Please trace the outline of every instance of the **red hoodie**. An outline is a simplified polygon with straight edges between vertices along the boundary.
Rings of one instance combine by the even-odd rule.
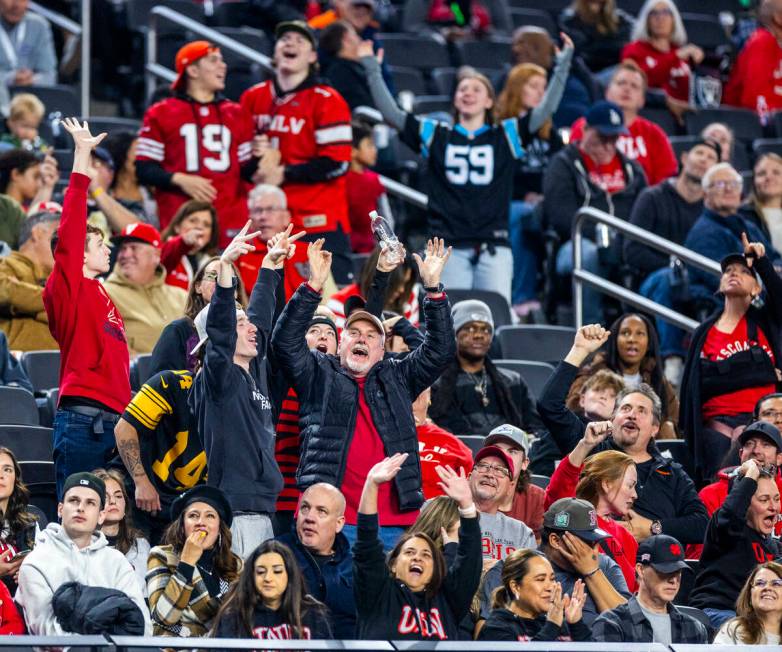
[[[735,467],[728,467],[718,472],[717,481],[704,487],[699,493],[700,498],[704,504],[710,517],[713,515],[716,510],[722,506],[728,494],[730,481],[729,474],[733,471]],[[686,559],[700,559],[703,548],[703,544],[689,544],[686,548]],[[775,526],[775,534],[778,536],[782,535],[782,521],[778,521]],[[781,494],[782,492],[782,477],[778,471],[776,481]]]
[[[48,317],[50,331],[61,348],[59,400],[65,396],[86,398],[100,403],[120,415],[130,401],[129,356],[123,320],[103,286],[98,280],[85,277],[83,271],[87,218],[87,191],[90,181],[89,176],[73,173],[65,194],[58,241],[54,254],[54,266],[43,292],[43,302]]]

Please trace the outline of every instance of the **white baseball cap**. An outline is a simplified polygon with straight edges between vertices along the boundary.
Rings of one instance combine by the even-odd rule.
[[[199,340],[195,347],[191,350],[190,355],[195,355],[208,338],[207,329],[206,331],[207,320],[210,304],[207,304],[196,316],[193,321],[196,329]],[[237,320],[241,317],[246,315],[244,309],[236,308],[236,316]]]

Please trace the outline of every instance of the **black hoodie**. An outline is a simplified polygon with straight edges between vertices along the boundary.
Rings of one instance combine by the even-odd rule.
[[[322,613],[315,609],[306,609],[302,615],[302,623],[304,630],[304,635],[300,637],[295,636],[293,628],[284,618],[280,610],[272,610],[259,603],[255,608],[253,615],[253,628],[252,637],[260,639],[284,640],[297,638],[321,640],[329,640],[333,638],[328,624],[328,618]],[[214,633],[214,638],[250,638],[247,633],[238,615],[234,613],[221,619]]]
[[[580,620],[570,626],[564,619],[560,626],[550,621],[543,615],[533,619],[519,616],[504,607],[492,610],[477,639],[480,640],[513,641],[591,641],[591,630]]]
[[[427,597],[425,591],[414,592],[391,575],[386,564],[382,543],[379,538],[377,515],[357,514],[357,540],[353,549],[354,563],[353,578],[358,620],[358,638],[365,640],[423,640],[427,639],[452,640],[459,638],[459,623],[468,612],[473,597],[478,587],[482,568],[481,533],[478,518],[461,518],[457,556],[448,568],[441,589],[432,597]]]

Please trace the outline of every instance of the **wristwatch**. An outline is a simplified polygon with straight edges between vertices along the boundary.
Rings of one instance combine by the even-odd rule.
[[[662,533],[662,525],[660,520],[653,520],[651,524],[650,529],[652,535],[658,535]]]
[[[444,290],[444,286],[441,282],[437,286],[431,287],[424,287],[424,289],[427,293],[434,294],[438,294],[443,292]]]

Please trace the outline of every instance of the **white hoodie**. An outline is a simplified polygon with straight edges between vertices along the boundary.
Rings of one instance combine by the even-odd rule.
[[[50,636],[68,634],[61,627],[53,613],[52,604],[53,595],[62,584],[73,581],[89,586],[110,588],[122,591],[140,608],[145,620],[145,633],[151,636],[152,629],[148,610],[133,568],[123,554],[109,546],[106,537],[100,532],[94,533],[90,545],[80,550],[59,524],[51,523],[38,536],[33,551],[29,553],[21,565],[15,601],[22,608],[29,632],[33,635]]]

